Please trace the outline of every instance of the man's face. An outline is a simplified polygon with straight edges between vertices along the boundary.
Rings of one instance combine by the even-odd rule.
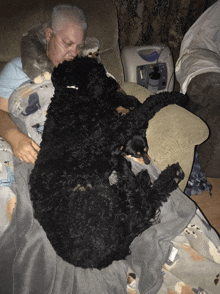
[[[76,55],[80,54],[81,51],[83,47],[84,39],[84,31],[82,27],[78,25],[71,22],[64,24],[59,30],[58,30],[56,34],[54,34],[51,28],[47,28],[46,31],[46,39],[48,43],[48,46],[47,55],[55,66],[57,67],[59,63],[61,63],[65,60],[72,60]]]

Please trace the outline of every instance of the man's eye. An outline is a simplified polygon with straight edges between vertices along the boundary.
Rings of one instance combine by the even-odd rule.
[[[66,46],[71,46],[73,44],[71,42],[67,42],[63,41]]]

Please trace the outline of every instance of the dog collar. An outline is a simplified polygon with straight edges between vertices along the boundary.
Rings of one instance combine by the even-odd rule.
[[[79,88],[74,85],[72,86],[68,86],[65,88],[70,88],[78,90]]]

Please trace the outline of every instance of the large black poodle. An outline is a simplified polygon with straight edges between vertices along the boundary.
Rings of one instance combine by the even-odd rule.
[[[161,108],[174,103],[181,105],[185,104],[187,99],[184,95],[177,93],[164,93],[151,96],[142,105],[136,98],[120,93],[118,84],[112,77],[107,77],[104,67],[94,59],[86,57],[77,57],[72,61],[67,61],[55,68],[52,76],[55,92],[48,110],[40,151],[34,168],[30,177],[31,197],[36,217],[45,230],[50,241],[59,256],[68,262],[84,268],[105,268],[115,260],[124,259],[129,253],[129,246],[135,237],[151,226],[158,217],[161,204],[166,201],[170,193],[177,188],[178,183],[183,177],[183,173],[178,163],[170,166],[162,172],[157,180],[152,184],[147,171],[142,171],[136,176],[132,173],[130,163],[126,159],[126,155],[130,154],[135,157],[143,157],[147,164],[147,144],[145,134],[148,122]],[[115,110],[120,106],[129,110],[128,115],[122,115]],[[108,178],[114,174],[115,182],[110,184]]]

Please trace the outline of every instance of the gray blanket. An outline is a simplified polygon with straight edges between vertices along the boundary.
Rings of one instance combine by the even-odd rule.
[[[57,256],[38,221],[34,219],[33,212],[28,189],[28,177],[32,166],[15,159],[15,172],[16,184],[11,187],[17,197],[17,201],[10,225],[0,239],[0,254],[1,258],[0,265],[0,284],[5,293],[75,293],[121,293],[126,293],[126,274],[129,266],[137,273],[140,278],[139,288],[141,293],[157,293],[161,286],[163,279],[161,268],[168,258],[172,247],[171,240],[185,228],[194,215],[196,208],[193,202],[186,197],[179,189],[172,193],[170,200],[164,204],[161,213],[161,223],[157,224],[151,228],[147,230],[139,237],[134,240],[131,246],[132,255],[128,256],[127,260],[117,261],[107,268],[100,271],[95,269],[94,270],[77,268],[67,263]],[[134,170],[139,170],[147,167],[154,178],[158,177],[158,171],[152,163],[147,166],[141,165],[134,162]]]

